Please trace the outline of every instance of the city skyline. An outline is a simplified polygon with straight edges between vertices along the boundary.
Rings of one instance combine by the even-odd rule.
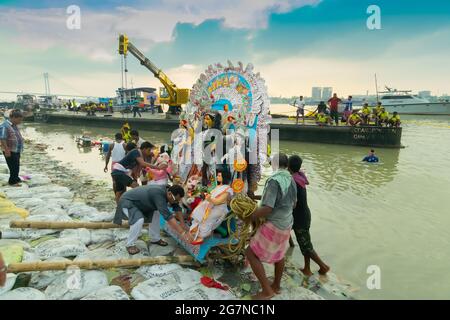
[[[381,90],[385,85],[401,90],[428,91],[437,96],[450,92],[447,76],[450,72],[450,66],[447,62],[450,51],[450,3],[436,0],[411,2],[404,0],[393,1],[339,0],[288,0],[246,1],[187,0],[129,1],[125,4],[118,1],[79,1],[80,17],[80,29],[68,29],[68,20],[73,16],[69,1],[35,1],[0,1],[0,40],[9,45],[0,54],[0,66],[3,76],[0,80],[0,91],[45,92],[43,73],[50,73],[50,88],[52,92],[99,96],[112,96],[120,85],[120,59],[117,53],[117,40],[119,33],[125,33],[157,66],[162,68],[179,87],[190,87],[209,64],[217,62],[225,63],[229,59],[234,62],[252,63],[266,81],[270,96],[311,95],[311,87],[330,87],[341,96],[361,94],[375,94],[374,74],[378,74],[378,86]],[[128,80],[136,86],[160,87],[160,83],[130,56]],[[372,15],[368,7],[375,4],[380,8],[380,28],[370,29],[367,24]],[[11,97],[0,94],[0,98]]]

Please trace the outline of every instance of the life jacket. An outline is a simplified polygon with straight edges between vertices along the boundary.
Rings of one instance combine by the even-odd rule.
[[[325,123],[327,122],[327,118],[326,115],[322,115],[318,114],[317,117],[317,121],[321,123]]]
[[[400,116],[398,115],[394,116],[393,115],[391,119],[390,120],[390,121],[395,122],[400,122]]]

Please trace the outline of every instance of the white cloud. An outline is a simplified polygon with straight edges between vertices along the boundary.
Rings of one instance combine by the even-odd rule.
[[[127,33],[144,51],[156,43],[171,41],[176,23],[192,23],[197,25],[208,19],[222,19],[225,27],[251,29],[266,28],[269,15],[273,12],[285,12],[306,5],[317,3],[321,0],[185,0],[162,0],[160,4],[149,8],[133,8],[124,6],[118,7],[106,12],[91,11],[81,7],[81,30],[70,30],[65,26],[68,15],[65,8],[33,9],[5,9],[0,12],[0,28],[10,31],[12,40],[32,50],[43,50],[59,46],[80,54],[84,55],[93,60],[110,62],[118,58],[113,48],[117,47],[117,38],[120,33]]]

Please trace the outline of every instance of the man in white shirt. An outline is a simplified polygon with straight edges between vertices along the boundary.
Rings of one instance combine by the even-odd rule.
[[[137,147],[140,148],[143,142],[145,142],[146,141],[139,136],[139,132],[136,130],[131,130],[130,134],[133,142],[136,143]]]
[[[293,106],[296,107],[297,107],[296,120],[296,125],[298,125],[299,116],[302,115],[303,120],[303,124],[305,124],[304,109],[305,111],[305,103],[303,97],[304,96],[301,96],[295,100]]]

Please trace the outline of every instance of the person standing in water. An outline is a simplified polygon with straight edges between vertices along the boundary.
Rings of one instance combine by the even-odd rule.
[[[314,249],[311,240],[310,232],[311,218],[311,213],[307,201],[307,192],[306,187],[309,183],[309,182],[305,174],[301,170],[302,160],[298,155],[294,155],[289,158],[289,169],[296,184],[297,194],[297,203],[292,213],[294,221],[293,228],[295,234],[302,254],[304,258],[304,268],[300,270],[306,276],[310,276],[313,274],[310,267],[310,260],[313,260],[320,268],[318,272],[321,275],[325,275],[330,269],[330,267],[324,263]]]
[[[374,149],[371,149],[369,153],[366,157],[364,157],[362,161],[372,163],[377,163],[379,162],[379,158],[375,155],[375,153]]]

